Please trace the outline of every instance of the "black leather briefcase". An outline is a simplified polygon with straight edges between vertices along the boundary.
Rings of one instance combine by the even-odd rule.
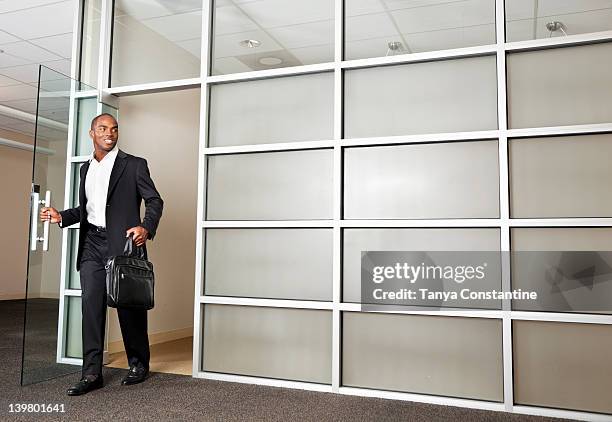
[[[154,274],[152,262],[147,261],[144,257],[144,249],[141,247],[134,247],[131,234],[126,242],[123,255],[116,256],[109,259],[105,267],[106,271],[107,305],[114,308],[122,308],[141,309],[148,310],[154,308]]]

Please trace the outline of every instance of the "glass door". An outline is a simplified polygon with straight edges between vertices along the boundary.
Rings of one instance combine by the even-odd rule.
[[[26,287],[21,384],[26,385],[80,371],[80,359],[65,360],[67,343],[64,325],[66,320],[68,303],[64,298],[73,271],[69,250],[69,243],[75,230],[61,230],[56,224],[42,223],[39,217],[40,208],[48,206],[61,210],[71,207],[74,179],[71,175],[77,143],[79,123],[96,115],[98,107],[88,110],[83,103],[92,102],[97,103],[97,91],[73,80],[67,76],[40,65],[39,77],[35,137],[34,141],[30,211],[29,249]],[[80,327],[80,311],[77,320]],[[80,292],[73,294],[80,297]]]

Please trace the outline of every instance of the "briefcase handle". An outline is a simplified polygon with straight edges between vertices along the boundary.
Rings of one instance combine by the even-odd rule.
[[[144,260],[144,248],[141,246],[134,246],[133,237],[133,233],[130,233],[130,234],[125,244],[123,254],[125,256],[133,256],[133,251],[135,248],[138,255],[136,256]]]

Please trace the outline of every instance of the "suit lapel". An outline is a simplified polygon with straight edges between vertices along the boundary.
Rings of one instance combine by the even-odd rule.
[[[118,153],[113,166],[110,177],[109,182],[107,197],[106,201],[108,202],[113,191],[117,183],[125,168],[127,163],[127,158],[126,160],[127,155],[123,151],[119,149]]]

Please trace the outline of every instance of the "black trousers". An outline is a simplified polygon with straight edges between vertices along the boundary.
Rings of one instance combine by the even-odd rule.
[[[105,265],[108,258],[108,250],[106,232],[98,232],[93,228],[88,231],[84,244],[81,258],[80,275],[82,294],[82,334],[83,358],[82,375],[101,375],[103,356],[107,306],[106,279]],[[149,368],[150,355],[147,328],[147,310],[117,309],[118,317],[129,365]]]

